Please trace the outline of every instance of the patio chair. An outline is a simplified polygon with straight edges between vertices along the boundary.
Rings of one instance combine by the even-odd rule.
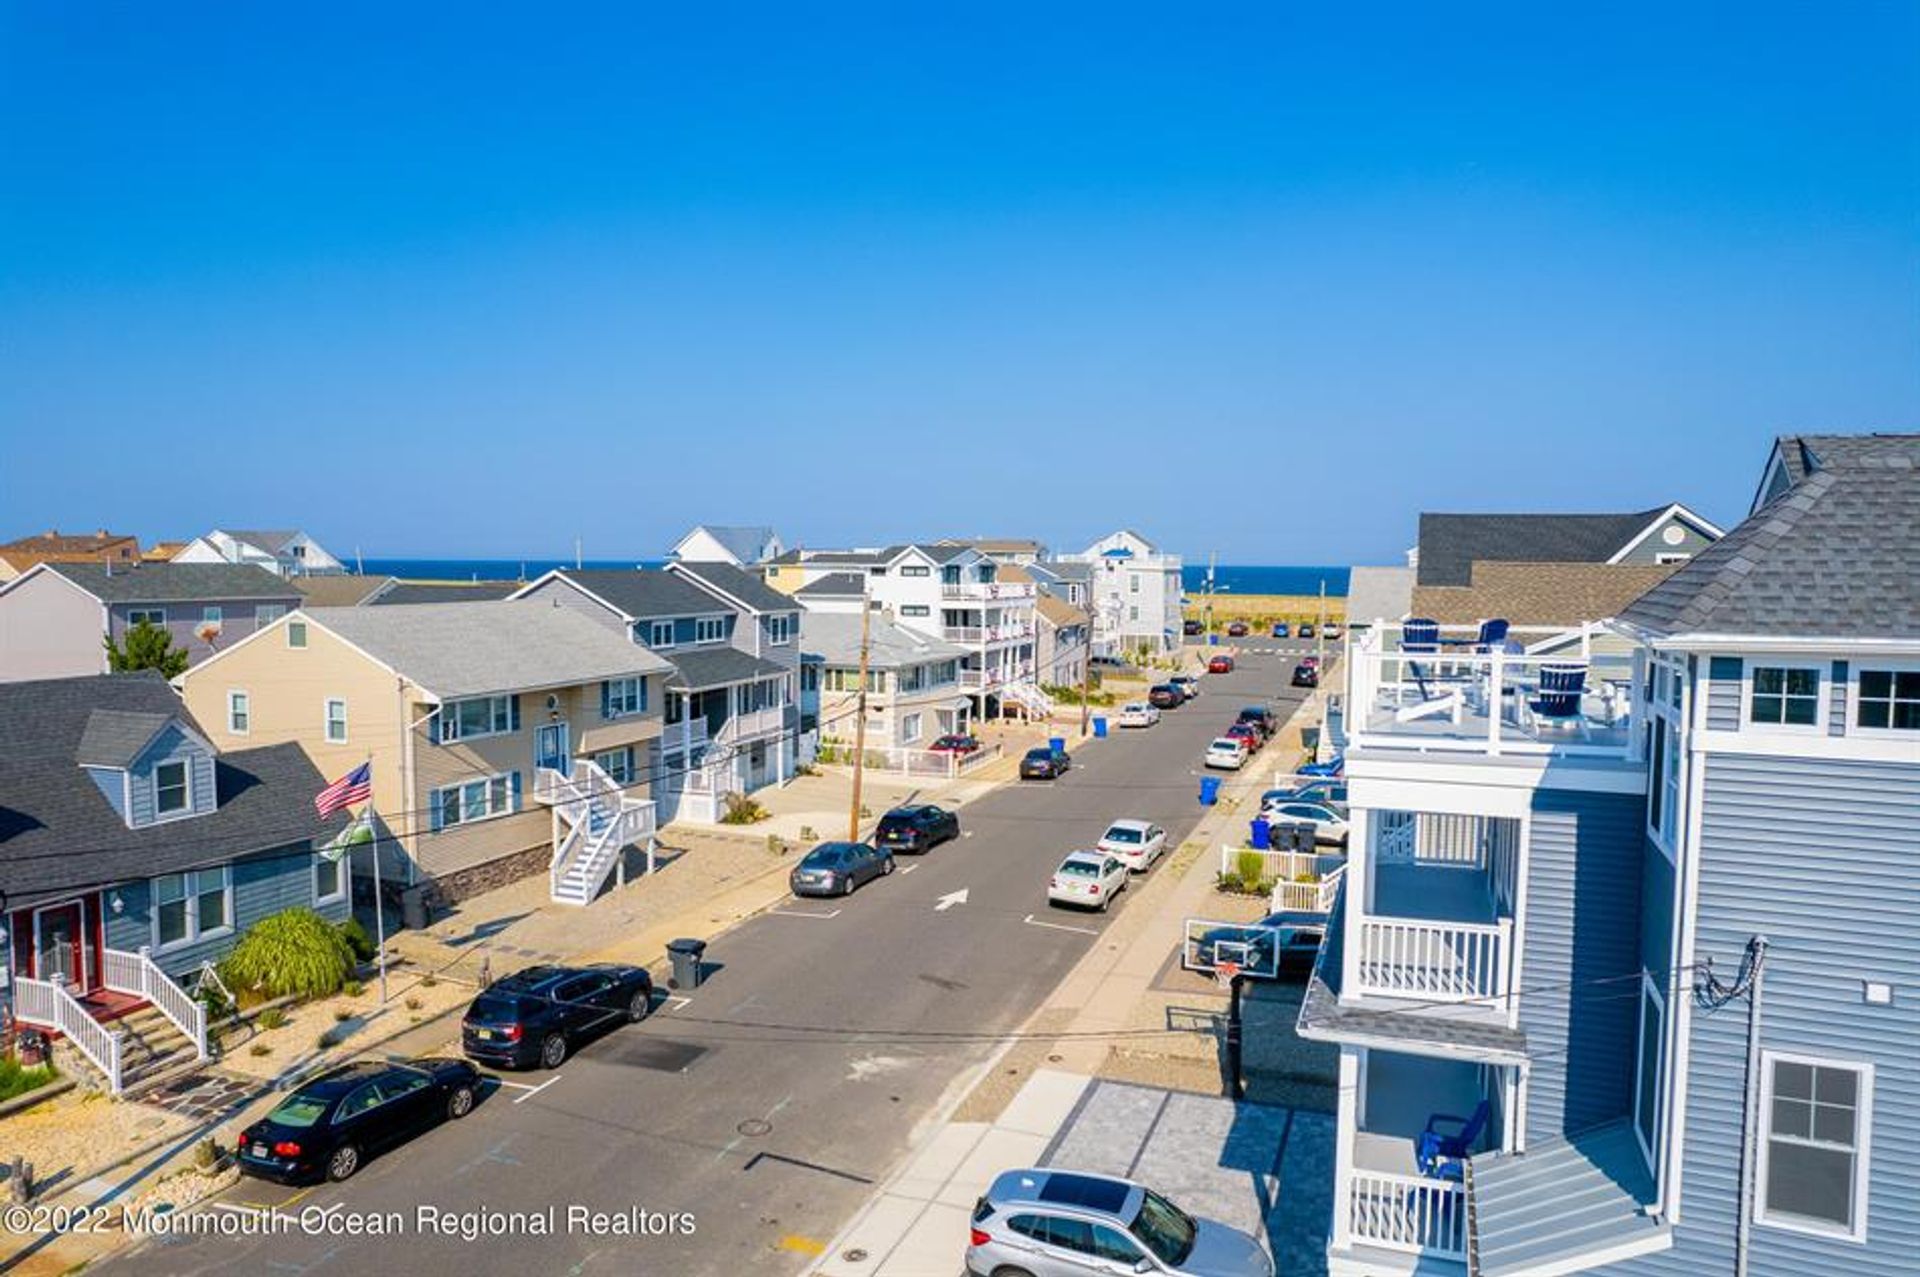
[[[1416,1161],[1420,1173],[1426,1177],[1459,1181],[1464,1175],[1463,1159],[1467,1157],[1485,1129],[1490,1116],[1490,1102],[1482,1099],[1469,1118],[1448,1114],[1432,1114],[1424,1130],[1416,1139]],[[1441,1129],[1442,1125],[1453,1128],[1451,1132]]]
[[[1536,694],[1527,701],[1528,708],[1536,720],[1558,725],[1572,723],[1580,732],[1583,738],[1589,734],[1583,708],[1587,667],[1583,665],[1543,665],[1539,672],[1539,683]]]
[[[1325,763],[1313,763],[1300,766],[1295,774],[1301,776],[1326,777],[1338,777],[1344,773],[1344,754],[1337,754]]]
[[[1481,620],[1478,636],[1471,643],[1472,650],[1477,654],[1484,655],[1490,654],[1497,650],[1504,650],[1510,625],[1509,621],[1503,618]]]
[[[1408,618],[1402,622],[1399,649],[1402,654],[1437,654],[1441,647],[1438,623],[1430,618]],[[1436,699],[1428,684],[1431,674],[1428,665],[1418,661],[1408,660],[1403,663],[1405,675],[1410,679],[1422,703],[1430,702]],[[1395,703],[1404,703],[1406,687],[1404,681],[1395,690]]]

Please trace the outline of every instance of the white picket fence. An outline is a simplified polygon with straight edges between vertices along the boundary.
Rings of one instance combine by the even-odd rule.
[[[1381,1248],[1464,1262],[1467,1254],[1467,1198],[1462,1184],[1410,1175],[1354,1169],[1350,1176],[1349,1229],[1353,1240]]]
[[[55,1030],[65,1036],[105,1077],[110,1093],[117,1095],[121,1090],[122,1074],[121,1035],[95,1020],[69,991],[62,979],[46,980],[16,977],[14,983],[14,1013],[17,1020],[38,1028]]]

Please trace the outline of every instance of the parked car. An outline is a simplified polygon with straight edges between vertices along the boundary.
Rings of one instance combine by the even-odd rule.
[[[1298,637],[1303,638],[1311,638],[1315,636],[1315,627],[1313,622],[1302,622],[1298,628]]]
[[[1266,791],[1261,795],[1262,806],[1275,802],[1298,799],[1333,803],[1344,807],[1348,800],[1346,782],[1342,779],[1320,778],[1307,781],[1290,788],[1277,788]]]
[[[1202,622],[1190,619],[1183,622],[1183,635],[1187,637],[1199,636],[1205,632]]]
[[[1160,718],[1160,711],[1149,702],[1129,702],[1122,706],[1117,717],[1119,727],[1150,727],[1157,724]]]
[[[1321,631],[1323,637],[1330,639],[1341,638],[1342,628],[1339,623],[1330,621],[1323,625]]]
[[[1019,766],[1019,779],[1056,779],[1071,769],[1071,757],[1064,749],[1056,750],[1049,746],[1040,746],[1029,750],[1024,756]]]
[[[1200,680],[1197,676],[1189,675],[1175,675],[1168,680],[1169,684],[1180,689],[1186,699],[1190,700],[1196,698],[1200,695]]]
[[[290,1184],[325,1179],[346,1180],[368,1160],[443,1121],[461,1119],[474,1109],[480,1081],[478,1070],[462,1059],[426,1057],[403,1061],[361,1061],[330,1070],[300,1086],[238,1137],[236,1160],[243,1174]]]
[[[1236,722],[1226,729],[1225,735],[1243,742],[1249,754],[1257,753],[1266,741],[1258,725],[1247,722]]]
[[[1151,706],[1160,709],[1168,709],[1175,708],[1183,704],[1187,698],[1184,692],[1177,686],[1168,683],[1153,686],[1150,690],[1148,699]]]
[[[1320,659],[1318,656],[1309,654],[1301,657],[1300,663],[1312,668],[1318,669],[1320,665]]]
[[[1119,819],[1112,823],[1097,845],[1097,849],[1120,859],[1131,871],[1146,872],[1166,850],[1166,834],[1164,829],[1144,819]]]
[[[1319,680],[1319,674],[1317,665],[1303,662],[1296,665],[1291,675],[1291,685],[1300,688],[1317,688]]]
[[[1170,1274],[1180,1277],[1274,1277],[1274,1264],[1253,1237],[1224,1223],[1193,1217],[1157,1193],[1131,1181],[1070,1171],[1020,1168],[998,1175],[973,1210],[965,1269],[976,1277],[1019,1273],[1047,1277],[1115,1273]]]
[[[1269,803],[1263,801],[1259,814],[1271,823],[1306,822],[1315,824],[1316,842],[1344,844],[1348,837],[1347,811],[1328,802],[1299,799],[1282,799]]]
[[[836,841],[822,843],[811,850],[790,872],[790,888],[795,896],[818,896],[849,895],[866,882],[892,873],[896,864],[892,853],[861,842]]]
[[[1249,723],[1258,728],[1265,739],[1271,739],[1278,727],[1277,717],[1272,711],[1263,706],[1248,706],[1242,708],[1237,717],[1238,722]]]
[[[1263,975],[1276,975],[1292,966],[1309,965],[1317,955],[1325,933],[1326,918],[1320,914],[1281,912],[1267,915],[1253,923],[1212,928],[1195,939],[1193,960],[1208,969],[1228,960],[1239,962],[1247,971]]]
[[[948,734],[938,738],[929,747],[929,752],[946,753],[963,756],[977,752],[981,747],[981,742],[975,737],[965,734]]]
[[[960,822],[957,813],[930,804],[892,809],[884,814],[876,828],[874,843],[892,853],[925,853],[939,843],[960,837]]]
[[[1203,759],[1204,766],[1213,769],[1239,770],[1247,760],[1249,750],[1244,740],[1230,736],[1214,739],[1209,745]]]
[[[1246,637],[1249,632],[1248,624],[1244,621],[1235,620],[1228,625],[1226,632],[1229,637],[1237,638]]]
[[[1212,674],[1224,674],[1233,672],[1235,665],[1234,658],[1225,654],[1217,654],[1210,659],[1207,666],[1207,673]]]
[[[1286,622],[1282,621],[1273,623],[1271,634],[1273,638],[1286,638],[1290,637],[1290,625]]]
[[[1102,851],[1075,851],[1065,857],[1050,879],[1046,895],[1050,904],[1064,904],[1106,910],[1114,897],[1126,888],[1129,871],[1127,865],[1115,856]]]
[[[526,968],[498,980],[478,994],[469,1005],[462,1022],[462,1051],[468,1058],[496,1067],[558,1067],[577,1042],[616,1026],[644,1019],[651,1008],[652,980],[646,969],[618,963],[579,968],[545,965]]]
[[[1102,667],[1116,671],[1130,668],[1129,662],[1123,657],[1109,654],[1096,654],[1089,657],[1089,665],[1097,667]]]

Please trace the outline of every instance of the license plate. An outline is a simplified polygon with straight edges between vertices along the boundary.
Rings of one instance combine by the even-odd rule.
[[[489,1040],[493,1038],[494,1034],[492,1030],[484,1028],[480,1028],[475,1030],[477,1037],[482,1040]]]
[[[267,1147],[263,1144],[256,1143],[252,1147],[251,1152],[254,1157],[263,1159],[267,1157]]]

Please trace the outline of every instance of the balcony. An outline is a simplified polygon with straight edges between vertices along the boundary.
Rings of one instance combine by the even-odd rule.
[[[942,626],[942,637],[948,641],[969,644],[978,644],[984,640],[986,633],[986,626],[953,626]]]
[[[1634,656],[1623,650],[1608,650],[1609,639],[1590,630],[1546,631],[1524,636],[1537,641],[1534,651],[1485,650],[1475,645],[1476,627],[1441,627],[1438,642],[1403,646],[1401,625],[1389,624],[1372,628],[1354,645],[1342,725],[1356,749],[1466,752],[1493,755],[1558,754],[1638,762],[1639,745],[1632,727],[1639,712]]]
[[[943,582],[941,586],[942,599],[980,601],[1031,599],[1036,596],[1037,588],[1032,582]]]
[[[1504,1001],[1510,993],[1520,830],[1518,820],[1426,812],[1369,811],[1366,874],[1371,885],[1367,907],[1355,910],[1347,955],[1346,986],[1354,996],[1436,1003],[1475,1003],[1504,1014]]]

